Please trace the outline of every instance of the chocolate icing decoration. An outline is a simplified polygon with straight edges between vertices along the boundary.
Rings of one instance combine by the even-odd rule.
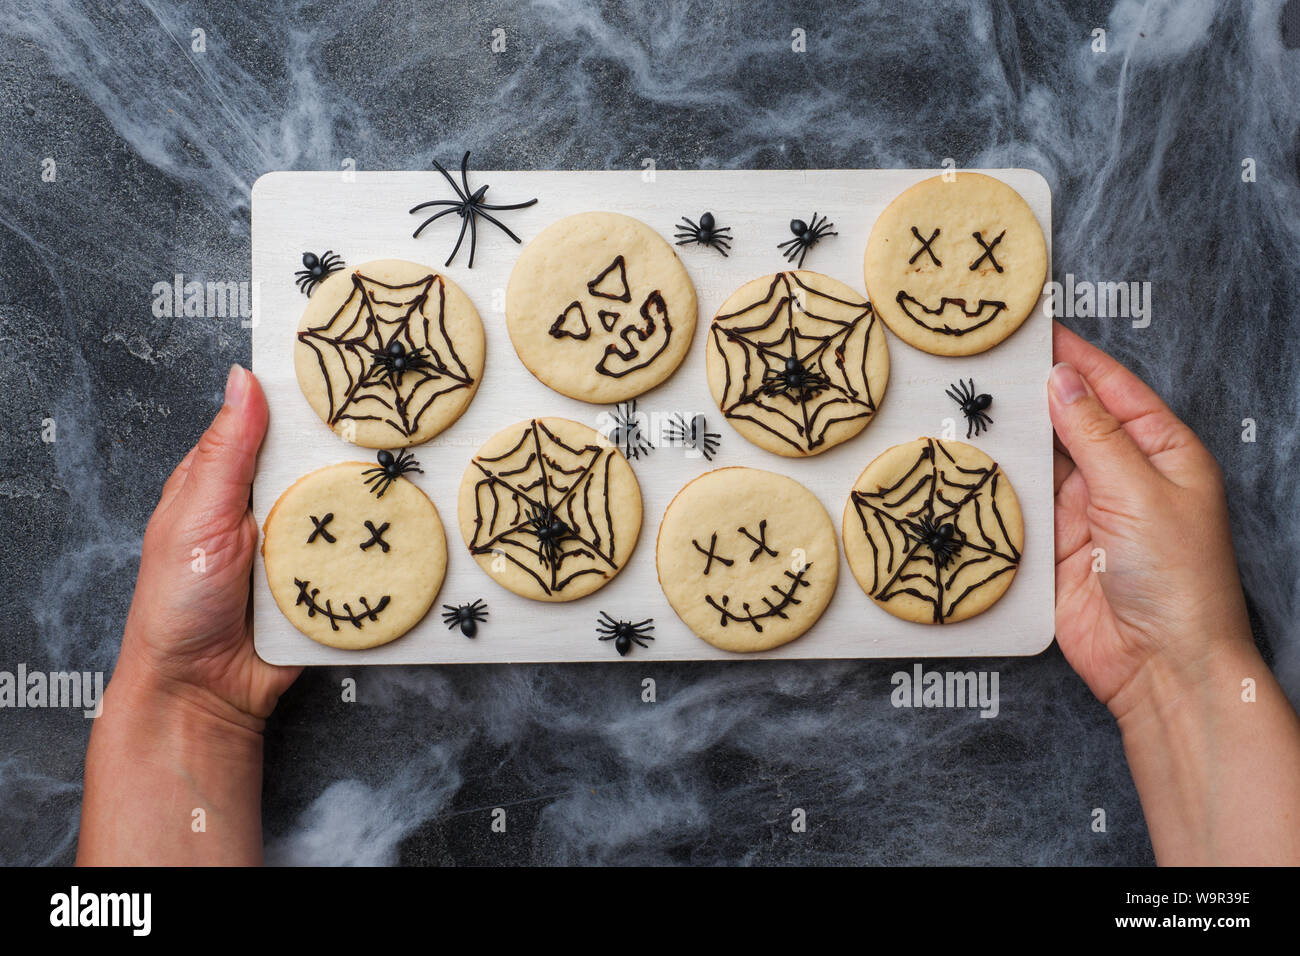
[[[872,552],[872,583],[868,593],[883,603],[900,594],[910,594],[932,605],[934,623],[945,622],[965,598],[1001,575],[1016,570],[1021,556],[1010,540],[997,501],[997,488],[1001,473],[998,465],[973,469],[961,467],[939,439],[927,439],[916,460],[896,483],[873,492],[853,491],[850,497]],[[985,564],[984,575],[954,597],[951,591],[963,569]],[[878,527],[886,550],[883,583],[881,571],[881,546],[871,532]],[[949,574],[946,567],[959,556],[956,566]],[[900,538],[900,548],[895,548],[895,537]]]
[[[581,303],[577,299],[567,306],[551,325],[548,332],[554,338],[568,337],[581,341],[588,339],[591,333],[591,328]]]
[[[677,226],[677,231],[674,237],[678,246],[696,244],[713,248],[727,258],[731,240],[731,227],[718,227],[712,213],[707,211],[701,215],[698,223],[683,216]]]
[[[463,635],[469,638],[474,638],[477,633],[477,625],[485,621],[488,616],[487,606],[481,598],[469,604],[454,605],[443,605],[444,611],[442,617],[449,630],[459,627]]]
[[[771,557],[776,557],[778,552],[767,545],[766,538],[767,519],[761,519],[759,526],[759,535],[756,537],[743,526],[737,531],[756,545],[749,558],[750,563],[756,561],[761,554],[765,553]]]
[[[573,448],[535,419],[521,429],[518,442],[498,456],[476,456],[470,464],[484,476],[474,485],[474,531],[469,548],[474,555],[497,554],[526,572],[547,595],[559,592],[575,579],[588,574],[610,575],[619,568],[609,492],[611,459],[618,453],[611,447],[593,444]],[[592,494],[603,495],[603,507],[593,507]]]
[[[921,246],[908,260],[909,264],[914,264],[917,258],[924,253],[928,254],[935,266],[942,267],[942,263],[938,258],[932,248],[932,243],[940,234],[940,229],[936,227],[928,239],[922,237],[916,226],[911,226],[911,233],[920,241]]]
[[[333,427],[345,419],[386,422],[401,438],[417,433],[423,416],[441,397],[472,386],[473,379],[446,331],[444,279],[433,272],[409,284],[389,285],[357,272],[352,273],[353,291],[326,323],[298,332],[298,339],[315,352],[329,402],[328,424]],[[325,362],[326,351],[338,358],[346,380],[337,391]],[[423,340],[420,344],[413,337],[413,324]],[[432,306],[433,316],[425,313]]]
[[[600,641],[613,641],[615,648],[620,656],[626,656],[633,644],[648,649],[647,642],[655,639],[648,633],[653,630],[653,617],[637,622],[615,620],[606,611],[601,611],[596,630]]]
[[[846,301],[811,287],[797,273],[785,272],[775,275],[763,298],[716,318],[710,330],[713,346],[723,357],[725,375],[721,408],[725,418],[749,421],[805,454],[822,446],[832,425],[874,415],[876,408],[867,373],[871,335],[877,332],[875,315],[868,301]],[[864,322],[866,326],[860,366],[846,368],[846,343]],[[816,312],[818,300],[851,306],[859,311],[849,320],[832,319]],[[792,304],[798,294],[803,302],[804,328],[796,328]],[[759,318],[751,323],[744,316],[752,312]],[[860,391],[853,379],[863,383]]]
[[[334,611],[331,601],[327,600],[323,606],[318,603],[319,588],[308,590],[311,582],[294,578],[294,582],[299,590],[294,606],[305,605],[307,609],[309,619],[319,613],[329,620],[332,631],[339,631],[338,622],[349,622],[354,628],[362,629],[364,620],[376,621],[378,616],[389,604],[391,596],[383,596],[372,609],[366,596],[359,597],[359,603],[364,607],[362,611],[354,612],[349,603],[344,603],[341,611]]]
[[[991,323],[1006,307],[1006,303],[1001,301],[981,299],[974,310],[968,309],[966,300],[962,298],[942,297],[939,307],[931,309],[912,297],[901,289],[895,298],[903,312],[917,324],[930,331],[941,334],[961,336]],[[988,306],[993,309],[985,318],[973,325],[963,328],[954,328],[945,323],[938,325],[929,323],[921,319],[917,312],[931,316],[941,316],[949,305],[954,305],[968,318],[976,318],[982,315]]]
[[[384,522],[377,529],[371,521],[366,520],[363,525],[371,532],[371,537],[366,541],[360,544],[360,549],[364,551],[377,544],[383,553],[388,553],[390,549],[390,545],[383,539],[383,534],[390,526],[390,522]]]
[[[615,325],[621,317],[620,313],[604,310],[599,310],[598,315],[602,328],[607,332],[612,331]]]
[[[462,222],[457,241],[445,265],[450,266],[464,239],[468,226],[471,241],[468,268],[473,267],[476,244],[476,220],[480,217],[495,225],[517,244],[522,242],[517,235],[486,210],[500,211],[526,208],[538,203],[536,198],[513,204],[489,204],[483,201],[489,186],[485,184],[472,192],[468,183],[467,167],[470,153],[466,151],[461,162],[461,182],[460,186],[447,171],[435,158],[432,163],[452,187],[458,199],[430,201],[416,205],[409,210],[410,215],[424,208],[443,206],[448,207],[424,220],[413,233],[413,238],[418,238],[421,232],[439,218],[454,213],[461,218]]]
[[[705,602],[720,613],[720,625],[724,627],[733,622],[750,624],[758,634],[764,631],[760,621],[773,617],[788,619],[786,609],[802,602],[795,596],[800,587],[809,587],[810,583],[804,577],[812,565],[809,561],[797,571],[785,570],[783,576],[790,581],[787,586],[769,585],[777,598],[776,602],[767,596],[762,597],[763,609],[755,612],[749,602],[742,603],[742,613],[737,613],[730,608],[730,597],[724,594],[720,602],[711,595],[705,595]]]
[[[994,256],[993,249],[1001,242],[1005,235],[1005,229],[990,243],[986,243],[979,231],[972,233],[972,237],[980,244],[984,251],[970,266],[970,271],[975,271],[986,257],[994,267],[997,273],[1001,274],[1004,270]]]
[[[711,570],[712,564],[715,560],[727,567],[734,566],[734,560],[716,554],[717,533],[713,531],[707,550],[699,544],[698,540],[693,539],[692,544],[700,553],[706,556],[706,562],[703,574],[707,576]]]
[[[313,543],[318,536],[322,537],[326,542],[332,544],[336,542],[336,538],[325,528],[334,517],[334,513],[328,513],[322,518],[318,518],[313,515],[308,515],[313,524],[314,528],[307,539],[307,543]]]
[[[626,275],[626,265],[624,256],[620,254],[599,274],[587,283],[587,290],[594,296],[626,303],[631,301],[631,294]],[[599,289],[616,270],[618,275],[614,278],[615,287],[622,289],[616,293]]]
[[[343,259],[330,250],[318,256],[310,252],[303,252],[301,259],[304,268],[295,272],[296,284],[300,291],[309,297],[318,285],[330,275],[342,269],[345,264]]]
[[[643,321],[640,325],[628,324],[616,335],[623,343],[623,349],[612,343],[607,345],[605,353],[595,368],[598,373],[614,378],[620,378],[649,365],[668,347],[672,333],[666,304],[659,290],[653,290],[638,309]],[[664,331],[663,339],[658,348],[649,356],[641,358],[639,346],[631,341],[634,336],[640,344],[650,339],[661,324]]]

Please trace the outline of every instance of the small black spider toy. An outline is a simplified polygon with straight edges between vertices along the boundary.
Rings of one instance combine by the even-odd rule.
[[[486,621],[488,614],[487,604],[481,599],[477,599],[472,603],[455,606],[451,605],[444,605],[443,621],[447,624],[449,630],[459,627],[463,635],[471,639],[477,635],[477,624]]]
[[[932,552],[937,569],[944,569],[961,549],[963,543],[955,525],[951,523],[937,524],[930,516],[923,516],[916,522],[904,522],[904,529],[916,540]]]
[[[977,394],[972,379],[968,379],[966,383],[959,381],[947,389],[945,393],[958,404],[968,423],[966,438],[972,438],[972,429],[976,436],[986,429],[993,421],[986,411],[992,403],[992,396],[986,393]]]
[[[620,656],[627,656],[633,644],[648,649],[647,642],[655,639],[648,633],[654,629],[652,618],[636,623],[616,620],[602,610],[597,625],[598,640],[603,641],[614,641],[614,646]]]
[[[400,452],[396,457],[388,450],[380,450],[377,455],[378,466],[364,470],[365,483],[377,498],[382,498],[389,487],[399,477],[410,472],[423,473],[412,453],[408,452]]]
[[[828,217],[822,217],[819,225],[817,213],[814,213],[810,224],[800,219],[795,219],[790,222],[790,229],[795,238],[777,245],[787,260],[793,263],[798,256],[797,268],[802,268],[803,262],[809,250],[824,237],[838,235],[838,233],[831,230],[834,224],[828,221]]]
[[[562,556],[562,545],[564,540],[573,534],[572,529],[549,507],[535,506],[530,514],[529,521],[532,534],[538,538],[537,552],[540,563],[546,567],[558,567]]]
[[[730,227],[717,227],[713,213],[706,211],[700,217],[698,224],[686,217],[682,217],[675,235],[677,245],[698,244],[714,248],[727,258],[731,242]]]
[[[720,443],[720,434],[708,431],[705,416],[701,414],[694,415],[688,424],[681,413],[676,413],[664,427],[664,436],[669,442],[701,453],[707,461],[711,461]]]
[[[454,200],[442,200],[430,201],[419,204],[409,210],[411,214],[428,207],[443,206],[450,207],[432,215],[419,225],[412,235],[416,239],[426,227],[443,216],[454,213],[463,220],[457,241],[445,265],[449,266],[460,248],[468,227],[471,240],[468,268],[472,268],[476,246],[476,219],[481,217],[494,224],[518,244],[522,242],[514,232],[485,210],[496,211],[522,209],[538,203],[536,198],[521,203],[497,205],[488,204],[483,201],[489,187],[487,183],[471,193],[468,181],[467,167],[470,154],[467,150],[463,157],[461,167],[461,186],[435,158],[432,163],[453,188],[458,198]]]
[[[636,410],[636,400],[632,399],[626,402],[619,403],[611,414],[614,424],[608,436],[610,442],[619,448],[628,459],[635,460],[644,455],[649,455],[654,447],[643,431]]]
[[[374,365],[384,369],[393,376],[399,386],[404,372],[429,368],[431,363],[421,348],[414,348],[408,352],[404,344],[397,339],[393,339],[386,348],[373,354]]]
[[[317,285],[330,275],[344,267],[344,260],[339,256],[328,249],[324,254],[319,257],[309,251],[302,254],[302,263],[305,268],[296,272],[296,284],[301,292],[310,297]]]
[[[802,402],[814,397],[819,393],[829,387],[829,381],[825,375],[807,368],[794,356],[787,356],[781,369],[769,368],[765,371],[760,391],[768,396],[783,395],[796,402]]]

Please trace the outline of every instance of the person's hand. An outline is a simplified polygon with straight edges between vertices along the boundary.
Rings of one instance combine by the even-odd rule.
[[[1209,451],[1152,390],[1116,361],[1058,324],[1053,332],[1056,364],[1049,381],[1050,412],[1060,446],[1056,454],[1056,617],[1058,642],[1066,657],[1097,697],[1119,715],[1128,705],[1125,690],[1145,668],[1165,668],[1182,673],[1196,673],[1224,646],[1249,640],[1244,600],[1235,562],[1220,468]]]
[[[268,411],[264,393],[252,374],[236,364],[229,373],[224,404],[214,421],[168,479],[145,532],[139,573],[124,636],[120,666],[145,680],[156,680],[161,690],[181,693],[238,720],[246,716],[260,722],[265,719],[301,669],[270,666],[255,654],[251,633],[250,574],[259,532],[248,502],[257,454],[267,426]]]

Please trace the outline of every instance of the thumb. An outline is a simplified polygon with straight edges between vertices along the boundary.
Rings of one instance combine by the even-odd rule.
[[[1073,365],[1062,362],[1053,367],[1049,380],[1049,409],[1055,431],[1087,483],[1090,498],[1095,505],[1110,502],[1131,504],[1137,485],[1158,474],[1148,459],[1119,422],[1104,406]]]
[[[185,495],[195,504],[208,511],[224,511],[233,515],[242,515],[247,509],[258,451],[267,427],[268,411],[264,394],[253,374],[236,364],[231,367],[227,381],[223,406],[194,449],[185,486]]]

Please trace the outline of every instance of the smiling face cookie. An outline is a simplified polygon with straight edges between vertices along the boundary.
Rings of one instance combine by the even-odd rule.
[[[785,476],[749,468],[733,467],[711,471],[687,484],[668,506],[659,530],[656,552],[659,581],[670,604],[691,630],[710,644],[731,651],[763,651],[788,643],[801,635],[819,619],[835,589],[838,572],[838,548],[831,520],[816,497],[797,482]]]
[[[300,322],[294,354],[298,382],[311,407],[340,437],[368,448],[398,448],[425,442],[456,421],[472,399],[483,371],[485,348],[481,320],[469,299],[455,284],[427,266],[400,260],[379,260],[332,274],[315,290]]]
[[[391,642],[415,625],[432,605],[445,574],[447,553],[443,528],[433,503],[411,481],[400,477],[378,490],[374,465],[352,462],[329,466],[304,476],[281,495],[266,519],[262,549],[269,588],[284,615],[303,633],[322,644],[347,649],[363,649]]]
[[[952,623],[972,617],[991,607],[1008,589],[1019,564],[1024,537],[1023,520],[1016,495],[1003,470],[981,450],[961,442],[923,438],[887,449],[867,467],[852,488],[842,522],[846,557],[859,584],[877,604],[896,617],[920,623]]]
[[[889,205],[873,227],[864,256],[864,276],[869,295],[877,313],[901,339],[918,348],[937,355],[971,355],[992,347],[1015,331],[1038,303],[1046,275],[1046,246],[1043,233],[1030,207],[1015,190],[995,178],[975,173],[956,173],[951,182],[940,176],[925,180],[904,191]]]
[[[507,324],[510,338],[522,362],[542,383],[569,397],[595,403],[614,403],[639,395],[665,380],[677,368],[689,349],[698,313],[695,289],[674,249],[652,229],[637,219],[613,213],[593,212],[569,216],[549,226],[524,248],[509,278],[506,301]]]

